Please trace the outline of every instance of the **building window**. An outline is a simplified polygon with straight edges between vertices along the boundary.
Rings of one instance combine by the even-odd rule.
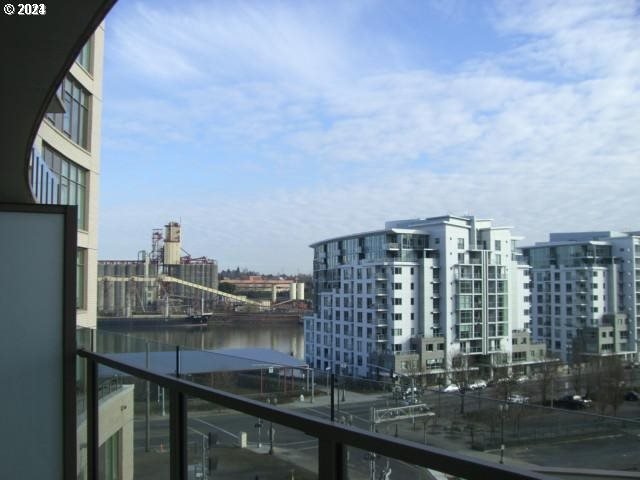
[[[402,313],[395,313],[394,316],[394,321],[401,321],[402,319]]]
[[[394,351],[402,351],[402,344],[394,344]]]
[[[392,284],[394,285],[394,290],[401,290],[402,288],[402,283],[396,283]]]
[[[88,128],[89,122],[90,94],[76,80],[68,75],[64,80],[58,92],[62,100],[66,113],[47,114],[47,118],[52,121],[55,127],[69,138],[75,143],[84,148],[89,150],[89,135]]]
[[[402,298],[395,298],[393,299],[394,301],[394,305],[402,305]]]
[[[400,267],[395,267],[394,270],[394,274],[402,274],[402,268]]]
[[[501,241],[499,240],[495,240],[495,250],[500,251],[501,249]]]
[[[459,238],[458,237],[457,242],[458,249],[464,249],[464,238]]]
[[[78,229],[87,230],[86,219],[86,207],[87,201],[86,190],[88,171],[77,165],[47,145],[43,143],[43,154],[44,160],[47,165],[56,175],[59,182],[57,203],[63,205],[78,205]]]
[[[76,59],[76,63],[77,63],[88,72],[91,73],[93,72],[93,36],[84,46]]]
[[[77,251],[76,280],[76,309],[86,309],[86,282],[87,250],[84,248],[78,248]]]
[[[402,336],[402,329],[392,329],[392,332],[393,336]]]
[[[99,478],[106,480],[117,480],[121,478],[120,473],[120,467],[122,462],[120,453],[122,445],[121,435],[123,430],[119,430],[106,440],[99,448],[98,470]]]

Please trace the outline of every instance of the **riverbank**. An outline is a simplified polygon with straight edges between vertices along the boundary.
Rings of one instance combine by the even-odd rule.
[[[205,323],[201,322],[197,319],[190,318],[184,315],[170,315],[168,318],[163,315],[136,315],[128,317],[97,317],[98,328],[104,328],[113,327],[130,329],[160,326],[201,326],[209,324],[212,325],[248,325],[257,323],[264,324],[301,324],[304,313],[283,313],[279,312],[273,313],[258,312],[254,313],[236,312],[215,312],[210,315]]]

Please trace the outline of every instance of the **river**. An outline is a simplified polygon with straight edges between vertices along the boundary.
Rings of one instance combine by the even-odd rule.
[[[205,326],[186,326],[182,325],[170,326],[142,326],[131,329],[114,326],[100,327],[99,331],[107,331],[171,345],[178,345],[186,347],[204,349],[241,348],[269,348],[292,356],[298,359],[304,359],[304,343],[303,326],[297,323],[289,322],[285,323],[253,322],[241,322],[233,325],[211,323]]]

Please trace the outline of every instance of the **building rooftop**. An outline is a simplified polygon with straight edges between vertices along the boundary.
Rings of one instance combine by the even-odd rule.
[[[180,374],[193,374],[256,370],[270,368],[290,368],[305,369],[309,366],[303,361],[286,354],[266,348],[230,348],[214,350],[190,350],[186,349],[180,351]],[[176,351],[157,351],[149,353],[149,369],[155,372],[165,374],[174,374],[176,370]],[[145,352],[128,352],[126,353],[114,353],[106,355],[120,362],[138,366],[145,366]],[[112,376],[115,372],[107,367],[101,367],[100,376]]]

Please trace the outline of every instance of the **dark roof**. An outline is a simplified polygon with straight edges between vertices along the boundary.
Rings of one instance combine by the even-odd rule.
[[[309,368],[306,363],[289,355],[273,350],[265,348],[229,348],[214,350],[191,350],[185,349],[180,351],[180,374],[187,374],[256,370],[273,367],[278,368]],[[176,351],[157,351],[149,353],[149,369],[162,374],[174,374],[176,370]],[[145,367],[146,352],[128,352],[126,353],[112,353],[107,355],[115,360],[140,367]],[[106,376],[113,375],[115,370],[105,367],[101,367],[100,374]]]

